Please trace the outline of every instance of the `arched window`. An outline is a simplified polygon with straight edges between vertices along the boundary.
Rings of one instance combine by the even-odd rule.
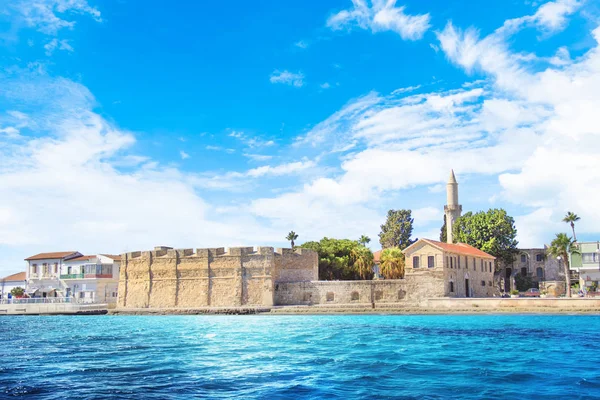
[[[536,274],[539,279],[543,279],[543,269],[542,267],[538,267],[536,270]]]
[[[450,292],[454,292],[454,283],[455,282],[451,281],[448,283],[450,284],[450,288],[449,290]]]

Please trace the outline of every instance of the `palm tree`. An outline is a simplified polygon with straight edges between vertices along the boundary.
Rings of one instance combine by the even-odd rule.
[[[367,236],[362,234],[358,241],[361,245],[365,246],[372,240]]]
[[[294,240],[295,241],[298,237],[298,236],[294,231],[290,231],[285,239],[291,242],[291,246],[293,250],[295,246]]]
[[[353,265],[361,279],[365,280],[368,279],[372,279],[373,273],[373,267],[374,263],[373,259],[373,255],[370,250],[365,247],[356,247],[351,250],[351,256],[353,261]]]
[[[566,223],[570,223],[573,233],[574,242],[577,242],[577,240],[574,228],[575,224],[575,222],[579,221],[581,219],[577,215],[572,212],[569,211],[563,219],[562,221]]]
[[[395,247],[391,247],[383,250],[381,256],[380,273],[387,279],[398,279],[404,277],[405,261],[404,255],[400,249]]]
[[[573,240],[564,233],[556,234],[556,238],[552,241],[549,250],[550,254],[555,257],[563,261],[564,270],[566,282],[566,297],[569,298],[571,297],[571,282],[570,278],[569,257],[569,253],[574,242]]]

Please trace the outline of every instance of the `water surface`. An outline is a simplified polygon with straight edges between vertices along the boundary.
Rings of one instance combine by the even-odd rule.
[[[142,398],[146,399],[213,398],[458,398],[600,398],[600,316],[503,316],[158,316],[0,317],[0,398],[25,397],[45,399],[117,399]]]

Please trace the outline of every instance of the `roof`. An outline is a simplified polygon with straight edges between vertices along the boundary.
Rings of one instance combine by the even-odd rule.
[[[93,258],[97,258],[96,257],[95,255],[83,255],[78,257],[72,258],[71,258],[68,260],[69,262],[74,261],[87,261]]]
[[[452,168],[450,175],[448,183],[451,184],[455,184],[457,183],[455,175],[453,170]]]
[[[101,255],[110,258],[114,261],[121,261],[121,255],[102,254],[99,255]]]
[[[8,282],[17,281],[26,281],[26,272],[20,272],[8,276],[4,278],[0,279],[2,281]]]
[[[76,251],[65,251],[61,252],[58,252],[40,253],[25,259],[27,261],[33,260],[52,259],[63,259],[71,255],[78,254],[78,252]]]
[[[374,259],[374,263],[379,265],[381,256],[383,250],[379,250],[373,253]]]
[[[403,252],[406,253],[410,249],[417,244],[422,241],[427,243],[441,250],[448,252],[459,254],[472,256],[484,258],[495,259],[495,257],[472,246],[464,243],[446,243],[432,240],[428,239],[419,239],[417,242],[406,248]]]

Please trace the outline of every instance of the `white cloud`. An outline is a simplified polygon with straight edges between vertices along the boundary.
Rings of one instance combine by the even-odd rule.
[[[326,82],[322,84],[320,84],[320,87],[323,89],[328,89],[332,86],[327,82]]]
[[[308,48],[309,45],[307,41],[303,40],[297,41],[299,42],[294,43],[294,47],[295,46],[299,48],[304,49]]]
[[[62,29],[73,29],[76,23],[71,18],[77,15],[88,15],[98,22],[102,22],[101,13],[97,8],[90,6],[86,0],[14,0],[9,2],[3,12],[9,15],[14,29],[18,29],[22,26],[25,26],[47,35],[57,35]]]
[[[238,140],[242,143],[249,148],[258,148],[275,146],[276,143],[273,140],[261,138],[260,136],[251,136],[241,131],[233,131],[227,135],[230,137],[232,137]]]
[[[271,155],[266,155],[247,153],[243,153],[242,155],[254,161],[267,161],[273,158],[273,156]]]
[[[54,38],[45,45],[44,46],[45,50],[46,50],[45,54],[48,56],[52,55],[56,49],[63,50],[70,52],[74,51],[73,47],[69,44],[68,40],[59,40],[55,38]]]
[[[190,155],[184,151],[182,149],[179,153],[182,160],[184,160],[190,158]]]
[[[358,27],[362,29],[369,29],[374,33],[384,31],[392,31],[397,33],[405,40],[416,40],[421,39],[423,35],[430,27],[430,18],[429,14],[412,15],[406,14],[404,6],[396,7],[396,0],[373,0],[371,6],[368,5],[366,0],[352,0],[353,7],[339,12],[330,16],[327,21],[327,26],[333,30],[350,29],[354,27]]]
[[[274,70],[270,77],[270,83],[280,83],[296,87],[301,87],[305,84],[304,81],[304,76],[301,72],[293,73],[286,70],[282,71]]]

